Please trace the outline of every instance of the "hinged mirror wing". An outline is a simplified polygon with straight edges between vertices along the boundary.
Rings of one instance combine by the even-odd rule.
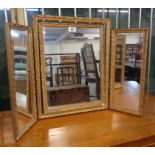
[[[134,28],[130,29],[116,29],[112,30],[112,45],[111,70],[111,75],[110,96],[110,108],[113,109],[129,113],[138,115],[142,115],[143,114],[144,106],[144,98],[143,100],[145,90],[146,72],[147,55],[148,33],[148,29],[143,28],[139,29],[135,29]]]
[[[13,130],[15,139],[17,140],[36,122],[37,118],[36,104],[35,91],[34,71],[33,52],[32,27],[24,26],[19,25],[6,23],[5,28],[6,37],[7,59],[8,73],[9,79],[10,93],[11,107],[13,122]]]

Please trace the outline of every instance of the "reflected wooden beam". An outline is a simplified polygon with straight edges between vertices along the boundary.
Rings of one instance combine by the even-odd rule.
[[[12,8],[10,9],[11,13],[11,19],[12,23],[23,25],[26,25],[25,14],[25,9],[23,8]]]

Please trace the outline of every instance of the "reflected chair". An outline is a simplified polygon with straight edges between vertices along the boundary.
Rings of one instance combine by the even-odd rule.
[[[97,99],[100,99],[100,79],[97,67],[97,64],[99,61],[95,59],[94,51],[93,48],[92,44],[85,43],[81,49],[81,55],[83,59],[84,68],[85,72],[85,84],[88,85],[88,83],[95,83],[96,85],[96,95]]]
[[[62,67],[57,67],[56,80],[57,86],[72,85],[77,83],[77,80],[75,78],[75,67],[73,66],[60,66]]]
[[[46,65],[47,70],[46,68],[47,72],[46,70],[46,80],[50,82],[50,85],[52,88],[53,84],[53,73],[52,69],[53,71],[52,64],[52,58],[50,57],[46,57],[45,59]]]
[[[79,53],[75,53],[73,54],[61,55],[60,58],[60,65],[62,66],[58,67],[57,66],[56,82],[58,86],[65,85],[79,84],[81,83],[81,79],[80,74],[81,73],[80,66],[80,55]]]

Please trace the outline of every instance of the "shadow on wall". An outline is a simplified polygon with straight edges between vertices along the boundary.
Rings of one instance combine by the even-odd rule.
[[[0,40],[0,111],[5,111],[10,110],[10,104],[9,89],[8,76],[7,71],[6,56],[5,40],[4,25],[2,26],[0,26],[0,37],[1,35]]]

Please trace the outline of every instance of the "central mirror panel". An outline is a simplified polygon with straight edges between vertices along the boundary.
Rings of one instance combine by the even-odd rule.
[[[44,45],[45,49],[46,73],[46,82],[48,98],[48,107],[50,107],[68,104],[84,102],[92,101],[100,99],[100,94],[99,89],[100,91],[99,76],[99,49],[100,45],[99,38],[99,28],[84,28],[62,27],[44,27]]]
[[[102,73],[103,76],[103,70],[100,72],[102,65],[100,61],[100,53],[101,45],[100,34],[101,32],[100,27],[72,26],[53,26],[41,25],[39,35],[43,44],[40,49],[42,54],[41,59],[42,78],[43,96],[43,103],[44,113],[48,114],[50,112],[55,109],[64,109],[70,108],[74,109],[76,105],[80,108],[85,105],[90,105],[95,103],[101,100],[101,85],[100,78]]]
[[[38,109],[39,118],[41,119],[44,118],[71,114],[104,109],[108,109],[108,100],[109,70],[110,38],[110,19],[94,18],[89,18],[71,17],[61,16],[37,15],[33,15],[33,28],[34,34],[33,36],[35,44],[34,44],[36,72],[36,78]]]

